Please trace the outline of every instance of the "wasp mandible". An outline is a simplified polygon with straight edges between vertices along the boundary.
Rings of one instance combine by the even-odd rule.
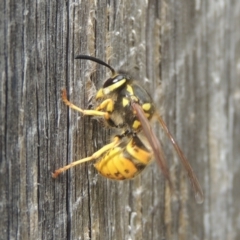
[[[86,55],[80,55],[75,58],[78,59],[89,60],[105,66],[111,70],[112,76],[104,82],[103,87],[98,90],[96,94],[96,99],[99,103],[95,109],[88,110],[79,108],[68,100],[66,90],[62,90],[62,98],[64,103],[71,108],[85,115],[101,117],[108,126],[115,128],[121,129],[122,133],[115,136],[112,142],[104,146],[90,156],[73,162],[63,167],[56,170],[51,174],[54,179],[61,173],[74,166],[89,161],[96,160],[95,167],[100,174],[107,178],[117,180],[132,179],[138,174],[150,163],[152,159],[156,160],[168,182],[171,188],[172,185],[168,168],[161,145],[152,128],[150,122],[151,118],[156,118],[171,141],[186,171],[194,191],[196,200],[199,203],[203,202],[204,197],[201,187],[193,170],[185,156],[170,132],[162,118],[155,109],[152,98],[144,88],[140,84],[124,73],[118,72],[105,62],[97,58]]]

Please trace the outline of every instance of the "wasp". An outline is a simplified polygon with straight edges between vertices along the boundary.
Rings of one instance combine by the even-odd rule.
[[[157,113],[151,97],[147,91],[140,84],[125,73],[117,72],[107,63],[97,58],[86,55],[79,55],[75,59],[89,60],[105,66],[111,70],[111,77],[106,80],[101,88],[96,92],[96,101],[99,103],[95,109],[82,109],[70,102],[67,98],[66,90],[62,90],[62,99],[65,104],[71,108],[85,115],[99,117],[103,119],[106,125],[117,129],[121,129],[122,133],[114,137],[112,141],[90,156],[73,162],[63,167],[56,170],[51,174],[54,179],[61,173],[74,166],[89,161],[96,160],[95,167],[100,174],[107,178],[117,180],[132,179],[138,174],[154,159],[156,160],[168,182],[171,188],[172,185],[168,168],[161,145],[152,128],[150,123],[151,119],[156,118],[173,145],[185,169],[195,194],[196,201],[199,203],[203,202],[203,192],[196,176],[188,161],[177,143],[173,137],[161,116]]]

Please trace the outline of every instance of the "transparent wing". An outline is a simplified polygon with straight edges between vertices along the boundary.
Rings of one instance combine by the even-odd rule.
[[[144,112],[141,107],[136,103],[132,102],[132,106],[135,111],[138,118],[141,123],[143,131],[147,138],[150,144],[153,149],[154,155],[162,170],[164,174],[171,183],[169,176],[168,170],[165,159],[163,153],[163,152],[160,147],[160,144],[156,136],[153,132],[149,122],[147,118],[145,116]],[[155,113],[155,117],[156,116],[164,131],[167,135],[171,141],[187,173],[187,175],[190,181],[195,194],[195,198],[197,203],[202,203],[204,200],[203,192],[196,176],[193,170],[185,156],[170,132],[160,115]]]
[[[181,161],[181,162],[185,169],[187,173],[187,175],[191,183],[193,189],[195,193],[195,198],[197,202],[197,203],[201,203],[204,201],[204,197],[203,192],[196,176],[193,170],[185,156],[177,143],[170,132],[165,123],[159,114],[155,114],[155,115],[160,123],[164,131],[167,135],[171,141]]]
[[[139,104],[132,102],[132,106],[135,111],[138,118],[141,123],[142,128],[143,132],[149,143],[152,149],[155,159],[160,167],[164,175],[168,181],[171,189],[172,189],[172,185],[168,168],[163,151],[162,150],[161,145],[158,139],[153,131],[148,119],[145,116],[144,112]]]

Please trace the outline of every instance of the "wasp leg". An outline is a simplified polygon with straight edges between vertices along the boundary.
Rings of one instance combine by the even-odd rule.
[[[101,116],[108,120],[110,117],[108,112],[104,112],[96,110],[88,110],[82,109],[78,107],[72,103],[67,99],[67,95],[66,90],[65,88],[62,92],[62,99],[65,104],[71,108],[82,113],[84,115],[97,116]]]
[[[108,112],[112,112],[114,108],[114,101],[111,99],[107,99],[105,100],[99,104],[99,105],[95,110],[99,111],[104,109]]]
[[[76,166],[77,165],[85,162],[94,160],[98,158],[104,153],[110,149],[118,145],[121,141],[122,136],[115,136],[113,142],[109,144],[106,145],[92,155],[92,156],[81,159],[73,162],[65,166],[54,171],[54,173],[52,173],[52,177],[57,179],[58,175],[72,167]]]

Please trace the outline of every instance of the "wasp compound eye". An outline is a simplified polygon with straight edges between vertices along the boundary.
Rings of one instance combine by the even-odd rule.
[[[119,82],[125,79],[126,78],[122,75],[118,75],[112,78],[107,79],[104,83],[103,86],[103,88],[109,87],[109,86]]]

